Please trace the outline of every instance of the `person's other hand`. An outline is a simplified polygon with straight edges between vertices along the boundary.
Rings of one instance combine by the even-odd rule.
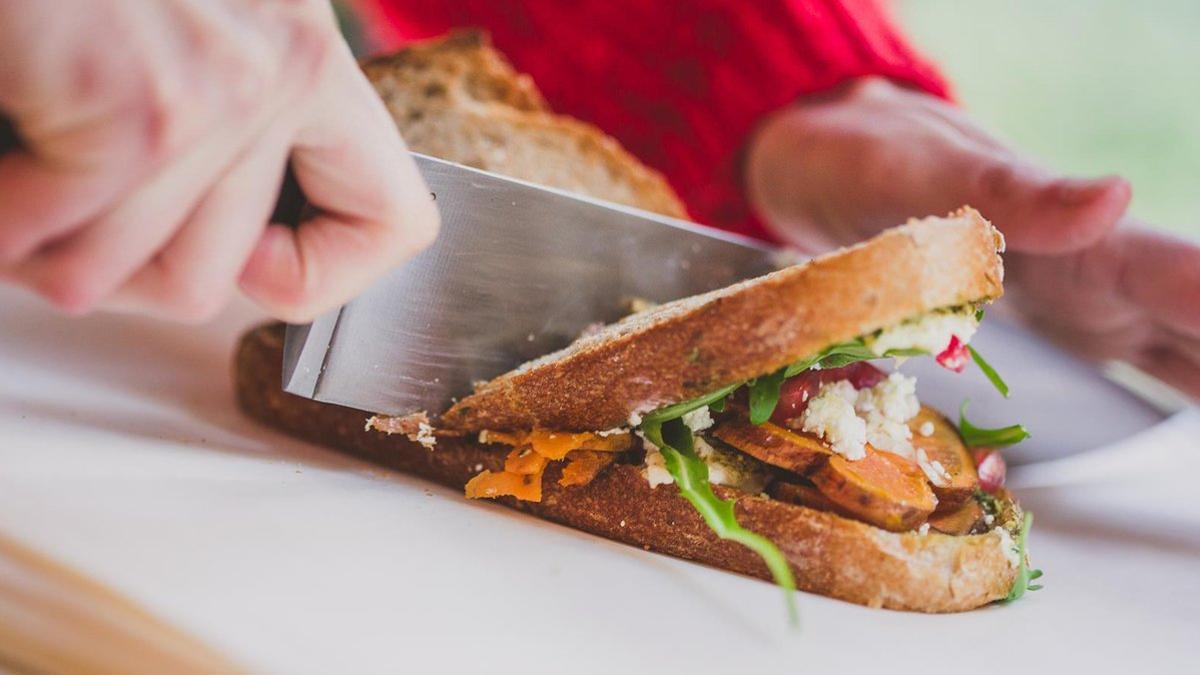
[[[1131,196],[1130,185],[1119,177],[1084,179],[1063,177],[1036,164],[984,133],[962,111],[941,100],[877,79],[864,79],[822,98],[807,100],[774,115],[758,129],[747,152],[746,177],[748,194],[759,215],[785,241],[813,253],[859,240],[913,216],[942,215],[966,203],[977,208],[1005,234],[1009,253],[1005,256],[1010,290],[1020,311],[1033,323],[1085,357],[1128,361],[1195,396],[1200,396],[1200,246],[1150,230],[1125,215]]]
[[[24,286],[71,314],[102,308],[143,312],[186,321],[206,320],[220,309],[237,287],[276,317],[300,322],[350,298],[369,282],[433,241],[438,227],[438,212],[394,125],[339,36],[329,3],[318,0],[57,0],[53,2],[0,1],[0,114],[12,120],[22,147],[0,156],[0,279]],[[288,160],[316,215],[296,229],[268,223]]]

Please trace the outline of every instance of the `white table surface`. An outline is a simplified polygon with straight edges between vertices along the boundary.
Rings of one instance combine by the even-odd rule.
[[[801,595],[802,628],[788,631],[779,592],[767,584],[612,543],[486,504],[466,502],[456,493],[355,461],[264,429],[241,417],[231,400],[230,352],[237,333],[254,319],[244,306],[216,325],[197,329],[122,317],[60,318],[8,290],[0,293],[0,531],[91,574],[256,671],[278,673],[520,672],[843,672],[847,673],[1200,672],[1200,424],[1194,409],[1119,447],[1028,472],[1021,500],[1038,515],[1030,548],[1047,587],[1016,604],[951,616],[927,616],[867,609],[814,596]]]

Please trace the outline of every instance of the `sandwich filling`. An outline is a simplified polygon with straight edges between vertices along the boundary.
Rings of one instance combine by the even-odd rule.
[[[557,483],[564,486],[585,485],[616,462],[638,464],[650,487],[675,486],[695,507],[719,536],[737,541],[759,552],[782,586],[794,587],[787,563],[773,543],[738,526],[730,500],[717,497],[713,484],[855,519],[890,531],[966,535],[1002,530],[1001,543],[1017,571],[1020,593],[1036,575],[1026,568],[1023,537],[1029,526],[1003,487],[1003,459],[990,448],[1019,441],[1028,435],[1020,425],[988,430],[971,425],[960,410],[959,428],[918,400],[916,378],[899,371],[904,359],[927,354],[948,370],[962,372],[971,360],[1007,396],[1006,383],[969,344],[984,314],[975,306],[935,311],[824,350],[770,374],[730,385],[701,397],[635,415],[629,428],[571,434],[539,429],[523,432],[481,432],[480,441],[510,447],[502,471],[481,470],[465,487],[468,498],[513,497],[520,500],[541,501],[543,475],[553,464],[562,464]],[[888,372],[871,362],[894,358],[896,370]],[[972,453],[978,445],[989,450]]]

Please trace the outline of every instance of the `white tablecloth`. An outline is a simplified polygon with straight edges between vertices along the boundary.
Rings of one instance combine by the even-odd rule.
[[[258,427],[235,410],[229,374],[231,345],[254,314],[243,307],[213,326],[199,329],[107,315],[67,321],[6,290],[0,295],[0,531],[89,573],[255,670],[274,673],[397,672],[474,669],[484,672],[793,672],[981,673],[1048,672],[1200,672],[1200,490],[1200,424],[1194,410],[1105,452],[1028,471],[1021,499],[1038,515],[1030,547],[1047,587],[1018,603],[951,617],[869,610],[820,597],[801,596],[802,627],[788,631],[780,593],[770,585],[616,544],[524,516],[352,460]]]

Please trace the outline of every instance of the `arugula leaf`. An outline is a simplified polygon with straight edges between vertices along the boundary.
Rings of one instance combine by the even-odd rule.
[[[975,318],[977,322],[982,322],[985,315],[985,310],[981,306],[975,310]]]
[[[717,400],[709,403],[709,409],[713,412],[720,413],[724,411],[726,407],[727,400],[727,396],[723,396]]]
[[[661,408],[647,414],[643,417],[642,426],[655,423],[661,424],[669,420],[681,417],[685,414],[706,405],[714,404],[720,401],[722,408],[724,399],[731,393],[743,384],[743,382],[737,382],[699,397]]]
[[[749,386],[749,414],[750,422],[755,425],[760,425],[766,422],[772,415],[779,401],[782,384],[786,376],[786,368],[782,368],[774,373],[756,379]]]
[[[1033,521],[1033,513],[1027,511],[1024,516],[1017,539],[1019,561],[1017,573],[1012,587],[1004,602],[1009,603],[1021,598],[1028,591],[1036,591],[1043,587],[1039,584],[1031,585],[1030,581],[1040,578],[1044,573],[1039,569],[1030,569],[1026,560],[1026,547],[1027,537]]]
[[[1030,435],[1026,428],[1020,424],[999,428],[980,428],[966,420],[965,413],[970,400],[965,400],[960,407],[959,430],[965,443],[969,447],[1013,445],[1027,439]]]
[[[982,356],[973,346],[968,345],[967,348],[973,360],[991,383],[1005,398],[1009,398],[1009,387],[998,373]]]
[[[794,625],[799,621],[795,600],[795,581],[786,559],[780,550],[766,537],[745,529],[737,522],[734,510],[734,500],[722,500],[716,496],[709,481],[708,466],[695,452],[692,432],[677,418],[662,421],[644,421],[641,427],[644,437],[658,447],[664,458],[667,470],[673,477],[681,495],[691,503],[707,524],[720,538],[735,541],[756,552],[768,567],[777,585],[784,589],[790,622]]]

